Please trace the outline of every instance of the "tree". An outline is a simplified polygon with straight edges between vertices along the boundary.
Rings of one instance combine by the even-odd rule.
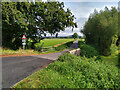
[[[31,39],[34,43],[33,44],[37,42],[43,38],[41,37],[46,35],[46,33],[50,33],[52,35],[56,33],[62,31],[60,30],[64,31],[66,27],[70,27],[74,28],[78,26],[77,25],[75,22],[73,22],[75,18],[74,16],[68,8],[66,12],[64,9],[64,3],[56,2],[35,2],[35,5],[32,1],[31,3],[27,2],[2,2],[2,22],[3,26],[2,31],[3,32],[2,35],[3,39],[2,42],[4,47],[10,47],[14,49],[16,49],[20,47],[21,45],[21,38],[23,34],[25,34],[27,38],[27,39]]]
[[[58,37],[58,33],[56,33],[56,39]]]
[[[71,36],[75,39],[78,38],[78,34],[76,33],[75,33]]]
[[[118,39],[116,45],[119,46],[120,44],[120,2],[117,4],[119,4],[118,7],[119,5],[118,10]]]
[[[106,6],[104,11],[101,10],[99,13],[95,11],[93,14],[91,14],[89,18],[84,27],[83,32],[82,30],[83,34],[87,37],[85,39],[87,44],[91,44],[92,45],[98,49],[102,55],[110,55],[110,49],[112,41],[112,39],[114,36],[114,35],[118,33],[118,13],[116,8],[114,7],[113,6],[111,10],[109,10]]]

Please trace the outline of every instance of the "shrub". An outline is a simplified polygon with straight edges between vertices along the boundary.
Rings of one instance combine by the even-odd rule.
[[[80,53],[81,56],[86,56],[88,58],[95,56],[99,55],[98,54],[97,50],[93,47],[88,45],[85,45],[81,46],[80,50],[81,48]]]
[[[78,57],[74,55],[68,54],[70,53],[66,53],[62,55],[58,58],[58,60],[53,63],[51,63],[48,67],[41,70],[33,74],[26,79],[16,85],[14,88],[20,88],[18,87],[25,88],[102,88],[100,89],[107,88],[120,88],[119,85],[120,79],[119,81],[118,72],[118,68],[114,66],[104,62],[95,61],[96,58],[89,58],[91,59],[84,57]]]
[[[57,47],[55,47],[55,50],[59,51],[62,50],[66,49],[72,45],[73,41],[69,41],[71,42],[68,42]]]
[[[79,41],[78,43],[79,47],[81,47],[86,44],[85,43],[84,41]]]
[[[36,43],[35,45],[34,43],[35,50],[39,51],[39,53],[42,49],[43,45],[43,43]]]
[[[48,66],[47,70],[54,70],[54,71],[59,73],[61,75],[65,77],[65,81],[67,78],[67,83],[69,83],[68,85],[64,84],[64,87],[67,88],[75,87],[76,88],[118,88],[119,85],[118,68],[114,66],[108,64],[104,62],[100,62],[95,60],[97,58],[93,58],[89,59],[85,57],[77,57],[77,56],[66,53],[59,57],[58,61],[55,62]],[[58,82],[62,82],[64,81],[60,81]],[[100,57],[99,58],[100,60]]]
[[[64,62],[65,61],[71,61],[76,58],[75,56],[68,53],[66,53],[64,54],[58,58],[58,61]]]
[[[26,41],[26,47],[27,49],[31,49],[32,45],[32,42],[28,41]]]
[[[103,62],[103,60],[102,60],[100,55],[98,55],[95,60],[96,61]]]

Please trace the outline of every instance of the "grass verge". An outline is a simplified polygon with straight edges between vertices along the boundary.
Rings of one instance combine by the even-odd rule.
[[[47,68],[43,68],[42,70],[36,72],[25,79],[14,86],[13,88],[102,88],[120,88],[119,82],[120,82],[118,75],[118,68],[112,65],[110,65],[104,62],[95,61],[95,58],[91,58],[89,59],[85,57],[77,57],[77,56],[66,53],[59,57],[58,60],[53,63],[50,64]]]
[[[52,49],[49,49],[49,48],[44,52],[39,52],[31,49],[23,50],[22,49],[16,50],[4,49],[0,49],[2,53],[2,55],[20,55],[31,54],[29,55],[34,54],[32,55],[37,54],[45,54],[58,52],[62,51],[66,49],[72,45],[73,41],[71,38],[70,41],[67,42],[58,46],[59,47],[52,47]],[[67,39],[66,38],[66,40],[67,40]],[[72,41],[71,42],[71,40],[72,40]]]

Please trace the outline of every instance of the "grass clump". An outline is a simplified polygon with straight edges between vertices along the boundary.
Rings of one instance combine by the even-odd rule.
[[[66,53],[61,56],[60,56],[58,60],[53,63],[51,63],[48,67],[41,70],[37,72],[36,72],[22,81],[20,82],[12,88],[120,88],[119,82],[120,82],[118,75],[118,68],[113,65],[110,65],[104,62],[95,61],[96,58],[89,58],[89,59],[85,57],[77,57],[77,56]]]

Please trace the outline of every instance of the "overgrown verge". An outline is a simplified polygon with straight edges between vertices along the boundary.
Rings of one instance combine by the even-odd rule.
[[[63,44],[59,45],[61,46],[55,47],[49,47],[43,48],[43,43],[37,43],[33,46],[35,46],[35,50],[33,49],[29,49],[23,50],[21,49],[17,50],[5,49],[1,49],[2,53],[2,55],[16,55],[20,54],[18,55],[31,54],[45,54],[49,53],[58,52],[66,49],[70,47],[73,43],[73,41],[68,41],[67,43]]]
[[[66,53],[59,57],[58,60],[53,63],[51,63],[48,67],[41,70],[37,72],[36,72],[22,81],[20,82],[12,88],[120,88],[120,81],[118,75],[118,68],[113,65],[110,65],[104,62],[99,62],[99,60],[95,61],[96,58],[89,58],[89,59],[85,57],[77,57],[77,56]]]

